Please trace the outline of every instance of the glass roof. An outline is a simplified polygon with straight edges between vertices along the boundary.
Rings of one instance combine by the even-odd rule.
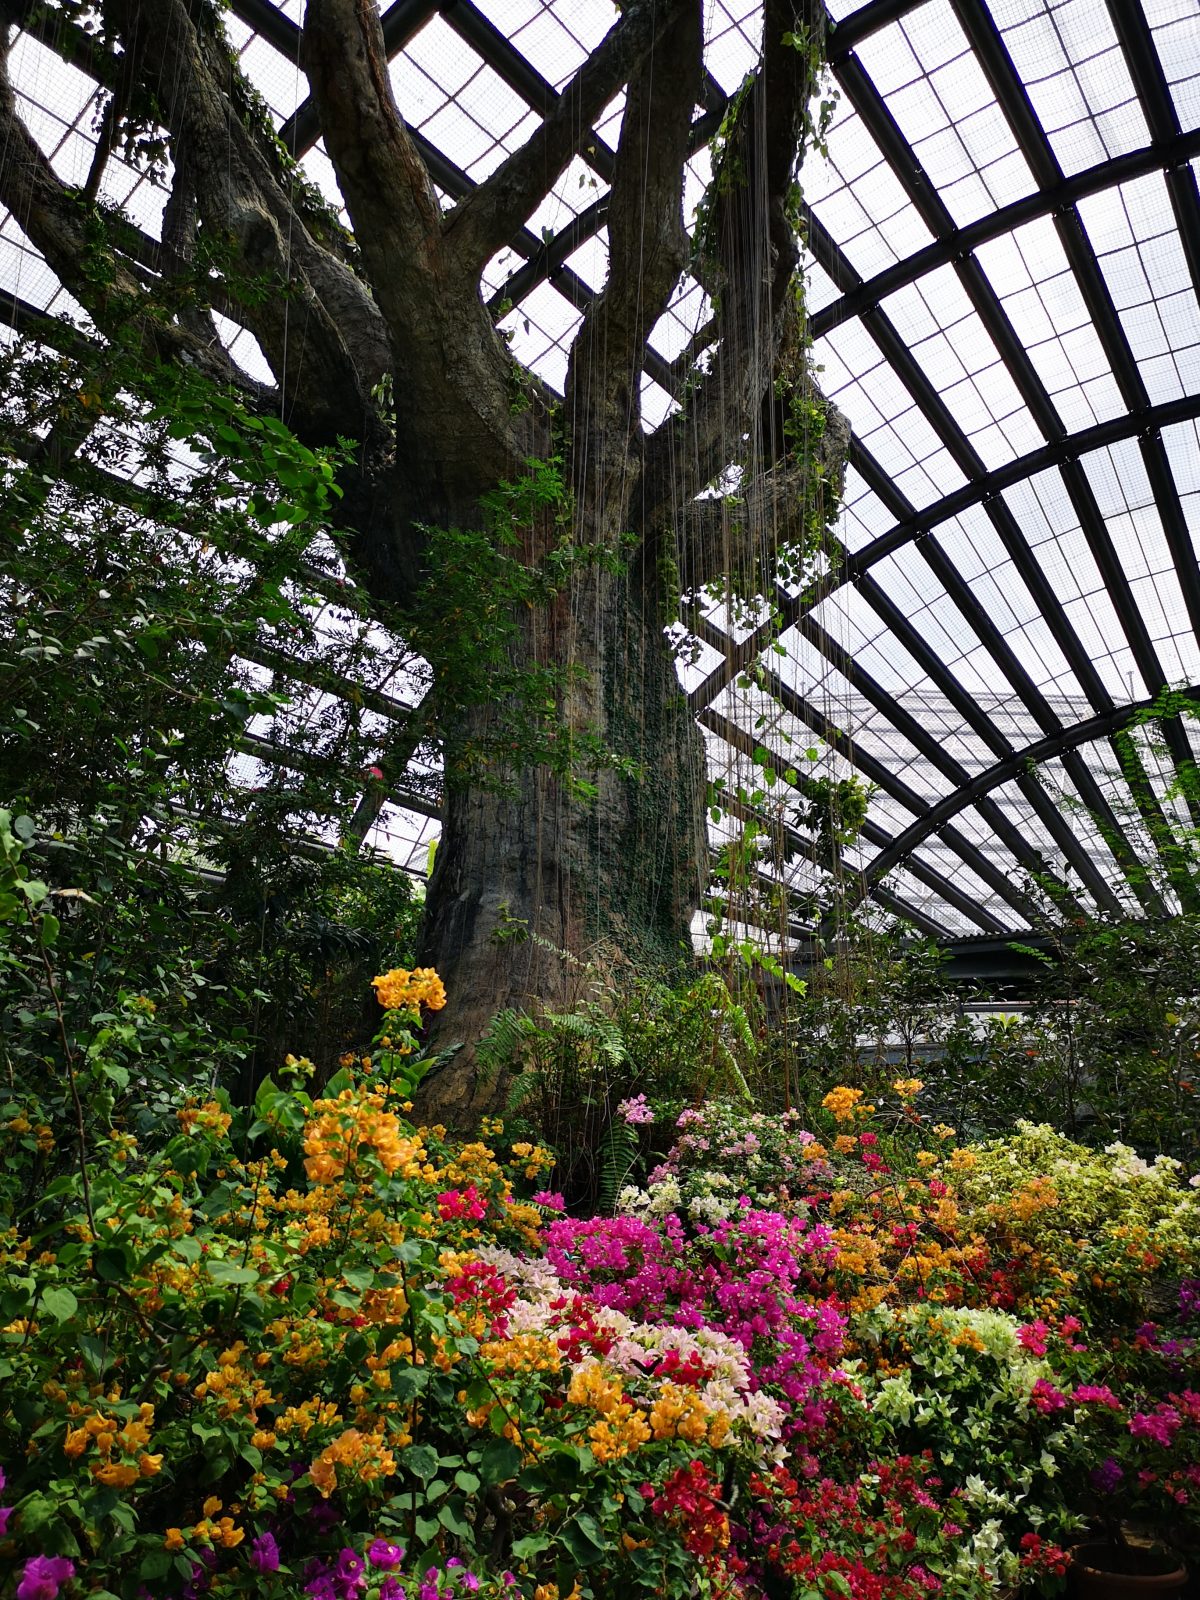
[[[860,7],[832,0],[828,48],[837,101],[825,159],[811,155],[802,172],[813,358],[823,391],[848,417],[854,436],[831,573],[806,597],[781,589],[782,646],[710,605],[679,668],[707,741],[712,776],[755,788],[766,751],[777,772],[842,778],[855,771],[872,786],[866,829],[836,866],[882,905],[947,938],[1028,928],[1030,872],[1060,877],[1083,909],[1117,916],[1171,907],[1152,870],[1163,819],[1188,825],[1176,778],[1200,746],[1186,720],[1146,727],[1140,715],[1165,686],[1200,691],[1200,194],[1200,0],[874,0]],[[453,202],[518,146],[614,20],[610,0],[395,0],[383,10],[397,104],[430,155],[442,196]],[[484,275],[516,356],[559,387],[582,307],[605,277],[603,198],[623,102],[615,99],[587,147]],[[226,23],[243,68],[311,180],[341,205],[299,59],[300,0],[231,0]],[[25,121],[63,180],[83,185],[93,161],[97,83],[61,56],[55,28],[20,36],[9,65]],[[821,856],[796,792],[781,778],[763,805],[780,834],[761,875],[787,884],[789,934],[811,929]],[[437,774],[423,750],[374,818],[368,839],[417,871],[437,830]],[[88,321],[9,215],[0,213],[0,315],[21,327],[34,309]],[[757,63],[762,9],[750,0],[709,0],[705,8],[710,117]],[[704,291],[686,278],[653,335],[644,383],[648,426],[673,409],[669,363],[708,314]],[[161,226],[164,191],[113,153],[100,185],[154,244]],[[372,679],[400,710],[422,691],[419,671]],[[251,336],[226,323],[221,333],[247,371],[268,375]],[[692,160],[686,200],[694,208],[710,171],[703,146]],[[1130,727],[1136,748],[1134,780],[1113,736]],[[330,627],[354,623],[331,603]]]

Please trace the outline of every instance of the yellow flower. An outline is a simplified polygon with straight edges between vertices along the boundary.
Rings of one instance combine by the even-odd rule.
[[[167,1529],[164,1539],[164,1548],[170,1551],[180,1550],[184,1547],[185,1541],[184,1535],[181,1529],[177,1527],[172,1527]]]
[[[916,1078],[897,1079],[892,1086],[895,1093],[902,1099],[907,1100],[915,1098],[924,1088],[924,1082]]]
[[[837,1121],[844,1121],[853,1117],[863,1096],[863,1091],[839,1085],[829,1092],[822,1101],[823,1108],[830,1111]]]
[[[604,1414],[613,1412],[621,1402],[622,1386],[619,1380],[611,1380],[606,1377],[599,1363],[593,1361],[578,1369],[573,1375],[568,1390],[567,1399],[570,1404],[590,1407]]]
[[[388,1010],[401,1009],[416,1009],[423,1004],[430,1010],[440,1010],[446,1005],[446,991],[440,978],[433,968],[417,968],[412,970],[397,968],[375,977],[373,983],[379,1003]]]

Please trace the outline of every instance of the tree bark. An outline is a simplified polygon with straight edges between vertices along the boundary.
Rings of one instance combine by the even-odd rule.
[[[0,195],[101,333],[156,360],[188,361],[283,417],[307,444],[356,439],[341,506],[351,558],[389,624],[438,576],[430,528],[489,530],[482,500],[538,460],[561,459],[577,560],[546,604],[522,608],[509,637],[512,669],[559,673],[548,739],[576,750],[576,762],[498,762],[485,779],[456,771],[454,749],[495,740],[511,704],[454,701],[454,658],[477,641],[449,636],[428,644],[435,687],[422,716],[439,705],[448,772],[445,824],[428,899],[425,958],[440,970],[451,996],[438,1039],[474,1042],[504,1005],[569,1001],[589,952],[604,944],[638,958],[673,959],[687,946],[689,915],[704,897],[706,852],[703,744],[681,693],[666,636],[676,572],[693,584],[718,577],[722,555],[766,573],[773,543],[807,524],[806,484],[823,478],[832,515],[844,438],[835,430],[811,450],[784,442],[773,421],[789,390],[807,383],[794,286],[799,251],[791,206],[816,68],[810,40],[824,15],[816,0],[764,0],[764,51],[757,74],[730,110],[702,237],[688,240],[681,204],[695,109],[704,97],[701,0],[631,0],[528,142],[445,215],[391,86],[377,0],[306,0],[303,58],[354,239],[297,202],[294,182],[224,40],[215,0],[104,0],[103,43],[35,0],[0,0]],[[24,126],[6,72],[12,26],[34,26],[40,14],[85,54],[101,83],[121,85],[110,134],[125,113],[164,124],[176,159],[160,279],[130,259],[117,221],[61,181]],[[480,273],[593,138],[593,124],[620,89],[627,95],[608,199],[609,271],[574,340],[562,403],[514,361],[481,296]],[[653,433],[643,431],[638,395],[647,339],[689,267],[715,300],[712,320],[679,368],[681,409]],[[466,1051],[429,1082],[422,1109],[462,1126],[490,1104]],[[215,341],[212,302],[255,335],[275,376],[275,391],[249,384]],[[733,466],[742,472],[741,510],[694,499]],[[561,524],[529,528],[522,559],[536,569],[564,532]]]

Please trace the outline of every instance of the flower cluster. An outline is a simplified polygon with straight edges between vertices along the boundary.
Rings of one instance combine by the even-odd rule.
[[[1075,1531],[1119,1501],[1153,1525],[1195,1524],[1200,1501],[1200,1395],[1194,1382],[1200,1302],[1200,1198],[1174,1163],[1141,1161],[1123,1147],[1092,1153],[1037,1128],[974,1148],[921,1119],[915,1078],[873,1097],[840,1085],[810,1109],[776,1118],[720,1103],[683,1110],[670,1152],[614,1216],[571,1217],[545,1183],[554,1153],[527,1140],[506,1146],[498,1118],[468,1144],[408,1121],[407,1087],[356,1060],[318,1098],[268,1082],[246,1109],[217,1098],[180,1106],[179,1133],[155,1156],[120,1129],[104,1144],[88,1193],[61,1187],[38,1234],[0,1233],[6,1314],[0,1349],[8,1409],[1,1418],[0,1561],[2,1600],[53,1600],[106,1589],[148,1600],[466,1600],[589,1600],[711,1593],[752,1600],[783,1591],[866,1600],[981,1600],[1002,1585],[1056,1582]],[[419,969],[376,980],[387,1011],[437,1002],[434,976]],[[628,1123],[649,1128],[656,1110],[640,1095],[622,1107]]]
[[[373,983],[379,1003],[387,1010],[418,1010],[423,1004],[430,1012],[445,1008],[447,997],[442,980],[433,968],[416,968],[411,970],[396,968],[374,978]]]

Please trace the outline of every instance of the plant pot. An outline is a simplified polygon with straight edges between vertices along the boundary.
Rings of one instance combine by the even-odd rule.
[[[1073,1551],[1070,1572],[1070,1591],[1077,1600],[1168,1600],[1181,1593],[1187,1581],[1187,1570],[1174,1554],[1158,1547],[1146,1547],[1098,1542],[1076,1547]]]

